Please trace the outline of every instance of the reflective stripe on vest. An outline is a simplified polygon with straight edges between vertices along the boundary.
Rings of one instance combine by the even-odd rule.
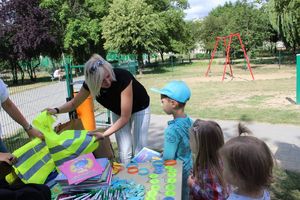
[[[33,155],[38,152],[43,148],[46,147],[46,143],[44,142],[40,142],[42,143],[38,144],[32,148],[27,151],[19,157],[16,164],[15,163],[15,167],[18,167],[26,161]]]
[[[40,139],[36,138],[22,147],[12,153],[17,157],[17,163],[13,167],[15,170],[15,172],[21,180],[25,183],[37,183],[41,184],[44,183],[47,177],[55,168],[55,166],[45,142],[41,141]]]
[[[48,146],[53,146],[54,143],[56,146],[49,148],[49,150],[54,161],[56,166],[60,166],[61,165],[65,162],[72,159],[76,158],[78,156],[83,153],[88,153],[93,151],[98,147],[98,143],[95,143],[95,138],[91,136],[87,135],[88,131],[83,130],[79,130],[71,131],[73,130],[68,130],[63,132],[58,136],[61,140],[61,138],[67,139],[62,144],[59,144],[58,140],[53,138],[48,140],[47,141]],[[67,138],[71,136],[74,135],[73,139],[68,139]]]
[[[21,179],[30,180],[32,176],[42,168],[47,162],[51,160],[51,158],[50,154],[46,154],[41,160],[36,163],[23,174],[18,173],[18,175]],[[52,171],[51,169],[50,173]]]
[[[49,151],[52,153],[50,154],[54,154],[56,153],[64,150],[72,145],[74,140],[75,139],[79,138],[81,134],[81,131],[79,130],[75,130],[74,133],[74,137],[73,139],[69,139],[65,141],[64,142],[62,145],[55,146],[51,148],[49,148]]]

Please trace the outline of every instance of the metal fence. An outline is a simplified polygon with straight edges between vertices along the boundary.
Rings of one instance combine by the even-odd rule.
[[[39,113],[44,109],[48,107],[56,107],[62,104],[66,101],[66,86],[65,82],[51,82],[51,79],[49,77],[49,82],[43,84],[39,83],[28,85],[13,87],[8,87],[10,95],[9,97],[16,105],[25,117],[28,122],[32,122],[35,116]],[[24,131],[22,127],[17,123],[2,109],[0,111],[0,116],[2,132],[1,138],[7,146],[8,150],[12,151],[17,148],[21,146],[29,140],[28,136]],[[63,114],[58,117],[57,121],[68,121],[68,114]]]

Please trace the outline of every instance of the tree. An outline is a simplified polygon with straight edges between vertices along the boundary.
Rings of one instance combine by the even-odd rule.
[[[41,6],[45,8],[51,9],[52,13],[54,13],[54,17],[59,25],[62,35],[63,44],[65,52],[71,54],[75,63],[81,64],[85,62],[93,53],[98,53],[105,57],[106,53],[103,47],[104,45],[104,41],[102,38],[102,29],[101,22],[103,17],[108,14],[108,9],[110,0],[75,0],[71,1],[67,0],[42,0]]]
[[[225,28],[223,27],[225,23],[222,23],[222,17],[220,17],[212,15],[208,15],[203,21],[200,30],[200,37],[207,51],[210,52],[213,50],[215,42],[215,38],[222,35],[222,30]]]
[[[163,56],[164,52],[181,52],[186,47],[182,47],[186,44],[188,35],[187,25],[184,19],[184,14],[183,9],[186,9],[188,6],[188,0],[146,0],[146,3],[153,6],[153,11],[159,15],[159,18],[163,24],[160,36],[159,35],[162,45],[158,46],[157,51],[160,53],[162,61],[165,61]]]
[[[199,38],[200,30],[200,25],[199,21],[194,21],[196,22],[190,21],[188,21],[184,23],[184,25],[181,30],[181,36],[180,40],[173,40],[173,42],[172,46],[173,46],[175,51],[179,53],[186,54],[187,54],[196,47],[196,43],[200,41],[198,38]]]
[[[109,15],[104,17],[102,22],[103,32],[103,37],[106,41],[105,44],[105,48],[111,50],[116,50],[121,53],[126,53],[124,54],[132,53],[137,54],[138,58],[139,67],[143,69],[143,53],[147,53],[152,52],[158,49],[162,42],[159,37],[164,29],[158,14],[153,12],[153,6],[149,5],[143,0],[134,0],[130,1],[124,0],[114,0],[109,9]]]
[[[40,8],[38,0],[29,0],[25,1],[19,0],[1,1],[0,22],[1,29],[0,34],[1,50],[5,50],[0,55],[3,60],[8,60],[12,68],[14,82],[18,82],[17,73],[18,68],[21,72],[23,81],[24,77],[23,68],[20,66],[22,62],[25,66],[25,69],[28,73],[32,81],[34,81],[36,77],[35,72],[37,65],[33,65],[33,60],[39,60],[39,55],[49,55],[53,57],[58,57],[60,53],[59,43],[57,41],[57,36],[54,31],[55,24],[51,19],[51,15],[48,10]]]
[[[298,0],[271,0],[267,2],[267,6],[269,13],[269,17],[272,25],[274,29],[276,29],[280,36],[280,40],[281,38],[287,46],[293,48],[293,50],[296,54],[296,49],[300,47],[300,11],[299,13],[300,5],[300,1]]]
[[[168,6],[167,9],[160,12],[156,11],[158,14],[161,21],[163,25],[162,27],[163,29],[160,33],[159,37],[163,44],[159,46],[157,50],[160,52],[161,57],[162,61],[164,61],[163,54],[165,52],[180,52],[179,42],[181,45],[184,37],[183,35],[185,26],[184,15],[183,11],[175,8],[171,6]]]

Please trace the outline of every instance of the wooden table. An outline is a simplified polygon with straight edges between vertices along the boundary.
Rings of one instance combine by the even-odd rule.
[[[135,183],[140,184],[145,186],[145,196],[146,198],[146,194],[150,189],[152,184],[148,181],[150,180],[149,175],[144,175],[144,176],[136,174],[129,174],[126,169],[124,169],[115,176],[121,179],[133,180]],[[173,166],[177,171],[175,187],[177,188],[175,189],[176,195],[173,197],[177,200],[181,200],[182,186],[182,161],[177,161],[177,165]],[[159,186],[160,184],[160,189],[159,191],[156,199],[161,200],[165,197],[165,186],[167,183],[167,179],[168,179],[166,170],[161,174],[157,174],[159,175],[158,179],[160,180]],[[154,168],[150,162],[146,162],[148,163],[140,163],[138,164],[138,168],[148,168],[150,173],[153,173],[154,169]]]

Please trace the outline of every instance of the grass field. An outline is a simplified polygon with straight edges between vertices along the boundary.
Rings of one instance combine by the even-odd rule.
[[[248,70],[245,70],[243,65],[233,65],[233,71],[234,79],[227,74],[225,80],[221,81],[223,70],[223,64],[214,63],[211,68],[211,72],[208,77],[204,77],[208,64],[208,60],[191,64],[174,67],[155,68],[149,69],[142,75],[137,76],[138,80],[147,88],[151,101],[151,113],[163,114],[160,104],[160,95],[150,91],[151,86],[161,88],[168,82],[172,80],[183,80],[188,84],[192,92],[192,96],[186,107],[186,111],[191,117],[231,120],[241,120],[276,123],[299,124],[300,118],[299,106],[294,103],[296,96],[296,86],[295,65],[283,65],[279,70],[278,65],[253,65],[252,68],[255,80],[253,81]]]

